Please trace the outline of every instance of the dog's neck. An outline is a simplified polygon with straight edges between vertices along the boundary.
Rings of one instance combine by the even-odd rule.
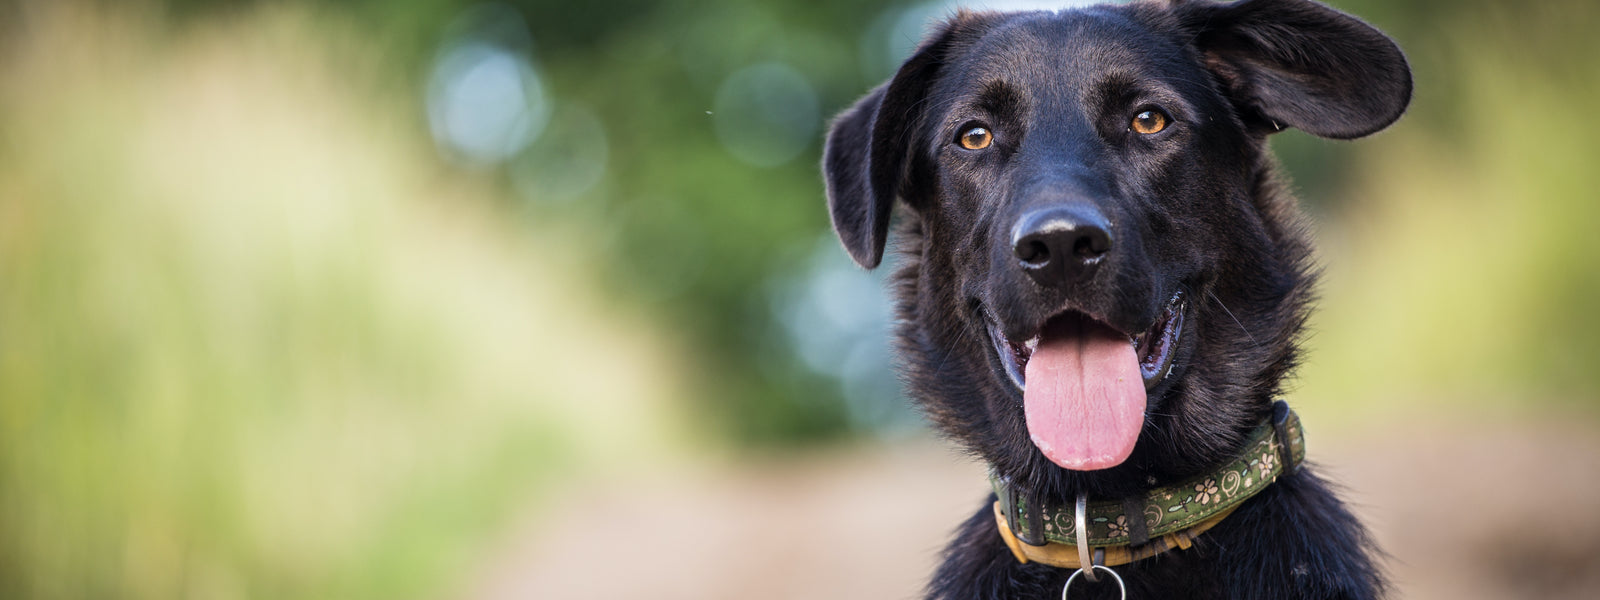
[[[1049,501],[1037,500],[1031,503],[1026,488],[995,473],[991,478],[997,497],[996,520],[1001,533],[1019,560],[1078,567],[1075,553],[1080,523],[1088,546],[1105,551],[1099,554],[1115,563],[1133,562],[1175,547],[1187,547],[1191,539],[1222,520],[1243,502],[1273,483],[1278,476],[1294,472],[1304,458],[1305,446],[1300,421],[1286,403],[1277,400],[1269,417],[1250,435],[1239,456],[1216,469],[1172,485],[1157,487],[1139,495],[1121,499],[1085,500],[1082,514],[1067,502],[1052,506]]]

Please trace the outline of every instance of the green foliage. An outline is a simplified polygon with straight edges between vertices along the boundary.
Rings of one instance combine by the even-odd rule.
[[[865,25],[877,12],[871,3],[839,2],[780,3],[684,2],[624,15],[592,41],[593,53],[559,38],[546,39],[540,17],[546,9],[537,3],[525,4],[540,59],[558,93],[593,108],[605,122],[612,152],[607,181],[580,206],[535,207],[534,219],[579,219],[606,236],[584,250],[605,258],[611,292],[650,303],[667,324],[695,338],[709,371],[695,408],[735,439],[754,444],[779,444],[836,436],[848,429],[836,386],[787,359],[777,371],[761,362],[761,347],[779,347],[772,338],[780,335],[759,292],[771,278],[797,268],[827,222],[820,177],[820,132],[798,158],[776,167],[751,166],[736,159],[716,138],[711,114],[718,84],[739,68],[772,61],[790,65],[812,82],[827,116],[866,91],[855,50]]]

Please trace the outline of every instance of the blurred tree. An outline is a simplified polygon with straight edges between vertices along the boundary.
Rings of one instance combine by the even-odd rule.
[[[945,9],[936,4],[818,0],[735,1],[631,0],[589,3],[537,0],[506,0],[527,22],[529,53],[558,112],[593,116],[606,156],[599,182],[563,202],[542,201],[539,180],[516,180],[515,161],[500,176],[513,198],[507,208],[533,221],[576,220],[599,233],[578,251],[603,258],[611,293],[649,307],[700,351],[701,414],[743,443],[783,443],[833,437],[862,427],[848,416],[839,383],[796,362],[761,290],[807,263],[817,236],[827,228],[817,168],[822,122],[885,75],[862,57],[883,53],[865,36],[908,33],[883,26],[901,14],[938,15]],[[1513,7],[1484,0],[1392,2],[1345,0],[1332,3],[1363,17],[1399,38],[1414,64],[1419,92],[1409,117],[1382,139],[1431,139],[1443,144],[1472,144],[1470,123],[1482,119],[1459,67],[1479,56],[1499,54],[1565,89],[1593,78],[1582,61],[1569,58],[1587,36],[1574,13],[1593,13],[1582,0]],[[719,91],[731,76],[755,65],[778,65],[796,74],[817,108],[810,138],[795,157],[767,166],[752,166],[719,137]],[[478,3],[461,0],[327,2],[378,37],[411,70],[393,75],[420,89],[438,50],[458,35],[456,17]],[[1341,220],[1373,173],[1362,159],[1380,145],[1345,145],[1292,132],[1274,137],[1273,144],[1314,212],[1331,221]],[[252,0],[172,0],[162,3],[178,20],[238,10]]]

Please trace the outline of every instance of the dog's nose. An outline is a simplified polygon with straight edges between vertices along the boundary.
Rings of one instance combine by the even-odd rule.
[[[1111,250],[1113,241],[1108,220],[1092,205],[1076,203],[1040,208],[1024,214],[1013,230],[1013,248],[1022,269],[1039,284],[1048,287],[1058,287],[1088,278]]]

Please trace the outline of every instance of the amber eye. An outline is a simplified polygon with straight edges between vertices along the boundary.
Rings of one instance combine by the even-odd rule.
[[[1136,115],[1132,121],[1131,127],[1135,132],[1147,135],[1157,133],[1165,129],[1169,124],[1167,116],[1161,112],[1156,110],[1146,110]]]
[[[981,127],[973,127],[963,132],[959,139],[960,146],[970,150],[980,150],[989,147],[993,139],[991,132],[985,128]]]

